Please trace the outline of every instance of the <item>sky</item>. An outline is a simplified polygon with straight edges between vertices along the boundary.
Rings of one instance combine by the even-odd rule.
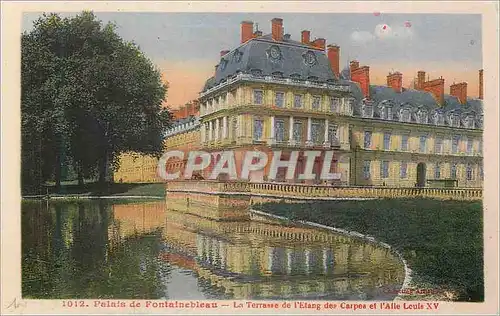
[[[395,14],[373,13],[368,14],[334,13],[199,13],[146,13],[94,12],[103,23],[114,22],[117,26],[117,31],[125,40],[135,42],[160,69],[169,84],[167,104],[175,108],[197,97],[205,82],[212,74],[221,50],[230,50],[240,45],[240,22],[246,20],[252,20],[264,34],[270,33],[272,18],[278,17],[283,19],[284,32],[291,34],[291,38],[300,42],[301,30],[311,30],[311,38],[325,38],[328,44],[338,44],[341,50],[341,69],[351,60],[356,59],[363,65],[370,66],[370,80],[372,84],[386,84],[386,77],[389,71],[400,71],[403,75],[403,86],[409,88],[418,70],[425,70],[430,79],[443,77],[445,81],[445,93],[449,93],[449,86],[454,82],[468,82],[468,96],[478,97],[478,70],[482,68],[481,14]],[[30,13],[23,15],[23,31],[30,31],[33,23],[42,13]],[[61,16],[71,16],[77,13],[65,13]]]

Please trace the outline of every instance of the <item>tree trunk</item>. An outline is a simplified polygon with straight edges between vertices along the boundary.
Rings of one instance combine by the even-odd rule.
[[[83,168],[81,163],[78,163],[77,167],[78,177],[78,186],[79,188],[83,188],[84,186],[84,179]]]
[[[99,160],[99,177],[98,181],[99,183],[99,187],[102,189],[104,189],[106,182],[107,171],[107,167],[108,161],[107,152],[105,152],[101,158]]]
[[[61,168],[62,170],[61,161],[61,154],[59,153],[56,154],[55,173],[55,190],[58,194],[60,192],[61,188]]]

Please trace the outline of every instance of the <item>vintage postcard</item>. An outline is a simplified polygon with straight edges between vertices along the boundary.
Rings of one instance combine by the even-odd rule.
[[[1,309],[3,314],[488,314],[498,314],[498,55],[498,5],[494,2],[215,2],[22,2],[2,3],[2,76]]]

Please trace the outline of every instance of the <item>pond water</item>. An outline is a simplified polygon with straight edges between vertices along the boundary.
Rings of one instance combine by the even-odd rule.
[[[404,278],[404,269],[399,259],[386,249],[357,239],[323,230],[295,225],[285,225],[259,218],[234,222],[216,221],[168,209],[167,203],[155,201],[128,202],[107,200],[66,202],[33,200],[22,203],[22,289],[24,298],[50,298],[171,299],[185,300],[196,299],[277,299],[310,300],[392,300],[402,285]]]

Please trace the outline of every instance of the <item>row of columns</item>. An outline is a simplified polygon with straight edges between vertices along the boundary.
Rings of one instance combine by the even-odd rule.
[[[228,124],[227,115],[221,118],[223,119],[218,118],[214,120],[209,121],[202,124],[201,133],[201,141],[203,142],[215,140],[225,139],[229,137],[228,132]],[[306,145],[313,145],[312,136],[312,118],[308,116],[307,125],[307,132]],[[294,117],[290,115],[289,120],[289,145],[295,145],[295,141],[293,136],[294,132]],[[270,116],[270,124],[271,136],[269,141],[270,145],[275,143],[275,116]],[[324,123],[324,145],[329,145],[329,120],[325,118]],[[222,119],[222,134],[219,138],[220,132],[220,122]],[[208,134],[207,136],[206,129],[206,124],[208,124]],[[241,135],[241,128],[238,130]],[[241,127],[242,124],[237,124]],[[238,116],[238,121],[240,118]]]
[[[224,139],[228,138],[228,123],[227,116],[225,116],[221,118],[223,119],[218,118],[202,124],[201,129],[201,140],[202,142],[214,140]],[[222,133],[221,137],[219,137],[220,131],[220,123],[222,120]],[[206,127],[208,123],[208,136],[206,132]],[[214,124],[215,122],[215,126],[214,128]],[[215,130],[215,134],[214,136],[214,132]]]
[[[313,263],[313,259],[317,260],[321,260],[321,264],[323,273],[333,270],[334,258],[334,254],[331,248],[316,249],[314,258],[310,249],[297,249],[285,248],[265,247],[268,255],[267,266],[263,267],[268,271],[275,272],[281,271],[287,274],[292,274],[292,269],[301,269],[308,275],[311,271],[311,265],[318,266],[319,262]],[[225,242],[212,237],[197,234],[196,238],[197,256],[200,260],[223,269],[229,269],[228,255],[239,255],[236,253],[228,253],[228,244]],[[298,267],[299,261],[293,262],[301,257],[304,266]]]
[[[312,136],[312,118],[308,116],[307,128],[307,132],[306,145],[313,145]],[[294,132],[294,117],[290,115],[289,120],[289,141],[290,145],[295,145],[295,141],[293,136]],[[327,145],[329,142],[329,120],[325,118],[324,135],[324,145]],[[270,139],[270,143],[273,144],[275,143],[275,133],[274,135],[275,127],[275,117],[271,115],[271,129],[272,133]]]

